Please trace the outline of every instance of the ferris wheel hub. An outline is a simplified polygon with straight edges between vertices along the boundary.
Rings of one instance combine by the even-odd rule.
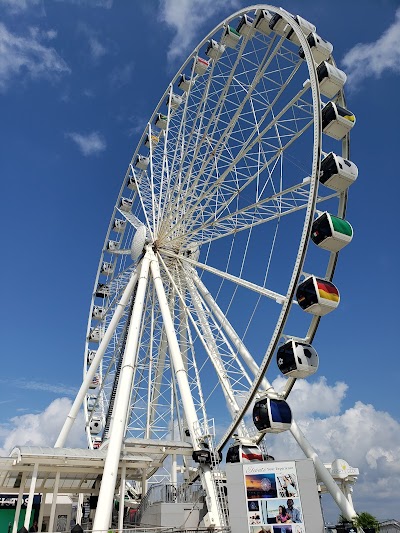
[[[147,232],[146,227],[143,225],[138,227],[132,241],[131,250],[131,257],[133,261],[136,261],[142,253],[144,248],[147,241]]]

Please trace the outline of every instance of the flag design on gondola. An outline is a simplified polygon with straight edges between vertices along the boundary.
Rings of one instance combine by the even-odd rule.
[[[339,302],[340,297],[338,289],[336,288],[334,284],[324,280],[316,279],[317,288],[318,288],[319,297],[328,300],[335,302]]]

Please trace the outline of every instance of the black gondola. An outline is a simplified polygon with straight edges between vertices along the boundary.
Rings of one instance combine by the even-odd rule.
[[[253,421],[257,429],[262,432],[278,433],[290,429],[292,418],[290,407],[285,400],[272,399],[268,398],[263,398],[255,403],[253,410]]]

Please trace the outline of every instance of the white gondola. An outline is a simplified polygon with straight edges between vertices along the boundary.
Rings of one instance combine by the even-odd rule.
[[[100,272],[102,274],[108,276],[112,274],[114,270],[114,264],[110,262],[103,262],[102,265]]]
[[[315,33],[316,29],[316,26],[298,15],[294,15],[294,20],[297,22],[306,38],[312,33]],[[293,29],[290,29],[289,34],[288,32],[287,38],[296,45],[300,46],[300,41]]]
[[[339,192],[343,192],[351,185],[355,182],[358,176],[358,168],[354,163],[343,158],[331,152],[321,161],[321,166],[320,183],[330,188]]]
[[[276,358],[278,367],[282,374],[295,378],[305,378],[312,375],[317,371],[319,363],[318,355],[315,349],[309,344],[296,341],[292,339],[284,343],[278,350]]]
[[[292,18],[295,18],[292,14],[285,10],[281,8],[280,12],[276,12],[271,19],[269,23],[270,29],[274,31],[279,35],[288,37],[290,30],[291,32],[291,27],[288,23],[282,16],[280,13],[282,11],[288,15]]]
[[[93,361],[96,355],[97,351],[95,350],[88,350],[87,355],[87,363],[90,365]]]
[[[102,320],[105,314],[105,308],[101,306],[94,306],[92,312],[92,319],[97,320]]]
[[[265,397],[256,402],[253,409],[253,422],[258,430],[263,433],[278,433],[290,429],[292,418],[290,407],[285,400],[272,399]]]
[[[257,30],[265,35],[269,35],[272,31],[269,25],[270,22],[274,14],[267,10],[263,9],[258,9],[256,12],[256,18],[255,27]]]
[[[118,241],[110,240],[109,240],[107,244],[107,250],[111,252],[118,250],[120,246],[120,244]]]
[[[90,329],[88,341],[95,343],[99,343],[101,340],[104,334],[104,330],[102,327],[98,326],[95,327]]]
[[[100,377],[97,373],[93,378],[91,382],[90,381],[89,389],[95,389],[99,386],[100,382]]]
[[[230,48],[235,49],[241,37],[240,33],[235,29],[232,27],[228,25],[225,29],[224,35],[222,39],[222,44]]]
[[[246,14],[244,14],[241,18],[236,30],[240,35],[249,38],[249,39],[253,37],[255,33],[254,20]]]
[[[314,243],[319,247],[333,252],[337,252],[339,251],[350,243],[353,237],[353,229],[349,222],[343,219],[325,212],[324,212],[315,220],[312,227],[311,238]]]
[[[208,43],[205,54],[212,59],[216,61],[218,61],[225,51],[225,47],[224,45],[219,43],[213,39],[211,39]]]
[[[331,99],[342,89],[347,79],[347,75],[341,70],[325,61],[323,61],[317,68],[317,73],[319,84],[321,94]]]
[[[96,402],[96,396],[88,396],[87,399],[87,407],[88,411],[92,411],[94,409]]]
[[[145,142],[146,143],[144,143],[147,148],[150,148],[150,146],[154,149],[156,145],[157,145],[159,141],[159,137],[157,135],[153,135],[153,133],[151,136],[147,135]]]
[[[156,126],[162,130],[166,130],[167,128],[168,118],[167,116],[160,113],[158,113],[156,117],[155,124]]]
[[[250,439],[242,437],[235,437],[235,441],[228,449],[226,455],[226,462],[229,463],[247,463],[255,461],[263,461],[264,459],[263,455],[260,448]]]
[[[333,45],[329,42],[323,39],[316,33],[312,33],[306,38],[311,48],[311,50],[315,63],[319,64],[323,61],[328,60],[332,53],[333,49]],[[306,58],[302,47],[299,47],[299,55],[302,59]]]
[[[104,426],[101,418],[99,417],[93,417],[90,422],[89,425],[90,433],[93,435],[97,435],[102,431]]]
[[[194,70],[195,73],[200,76],[204,75],[207,70],[209,66],[209,62],[206,60],[200,57],[196,57],[195,61]]]
[[[178,85],[178,86],[182,91],[187,92],[189,91],[195,82],[195,79],[193,79],[185,74],[182,74],[179,80]]]
[[[113,227],[113,231],[117,232],[118,233],[123,233],[125,229],[126,225],[126,221],[119,219],[115,219],[114,222]]]
[[[331,282],[324,279],[313,276],[308,276],[298,287],[296,293],[297,302],[302,309],[306,312],[318,316],[323,316],[335,310],[339,304],[340,300],[339,292],[336,286]]]
[[[175,111],[179,108],[183,101],[183,100],[182,96],[172,93],[173,94],[167,96],[165,104]]]
[[[325,134],[337,140],[341,140],[353,127],[355,125],[356,119],[355,115],[350,111],[331,101],[322,108],[322,129]]]
[[[110,294],[110,289],[108,285],[106,284],[99,283],[97,286],[95,294],[96,297],[101,298],[105,298],[109,296]]]
[[[148,166],[150,161],[149,157],[148,157],[138,154],[135,163],[135,167],[141,170],[146,170],[146,169]]]
[[[120,201],[119,209],[124,212],[130,212],[133,204],[133,200],[131,199],[126,198],[122,197]]]
[[[129,176],[126,184],[127,188],[128,188],[133,191],[137,191],[138,187],[137,188],[137,183],[135,177],[131,176]]]

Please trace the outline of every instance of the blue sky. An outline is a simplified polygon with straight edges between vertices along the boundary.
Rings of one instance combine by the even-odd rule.
[[[33,442],[46,421],[62,417],[71,399],[81,380],[86,322],[97,264],[112,209],[128,163],[148,119],[171,78],[197,42],[224,18],[249,3],[239,1],[157,0],[138,2],[103,0],[44,1],[40,0],[0,0],[0,80],[2,156],[0,160],[3,276],[1,316],[2,334],[2,363],[0,377],[0,450],[22,440],[28,432]],[[364,476],[354,491],[362,510],[372,508],[378,517],[400,517],[388,496],[398,483],[400,447],[399,371],[396,344],[399,315],[395,284],[398,271],[398,137],[400,74],[400,11],[397,0],[315,2],[286,0],[282,7],[315,23],[320,34],[334,44],[335,59],[348,74],[347,103],[358,119],[352,138],[351,158],[359,168],[359,179],[351,189],[348,216],[356,232],[353,242],[341,255],[335,278],[343,296],[340,309],[320,325],[314,345],[323,353],[318,374],[310,383],[301,383],[293,394],[300,418],[327,461],[342,453]],[[346,449],[322,437],[332,429],[347,436],[357,427]],[[320,405],[301,409],[302,400],[318,393]],[[56,430],[44,432],[51,445]],[[76,429],[76,444],[81,439]]]

